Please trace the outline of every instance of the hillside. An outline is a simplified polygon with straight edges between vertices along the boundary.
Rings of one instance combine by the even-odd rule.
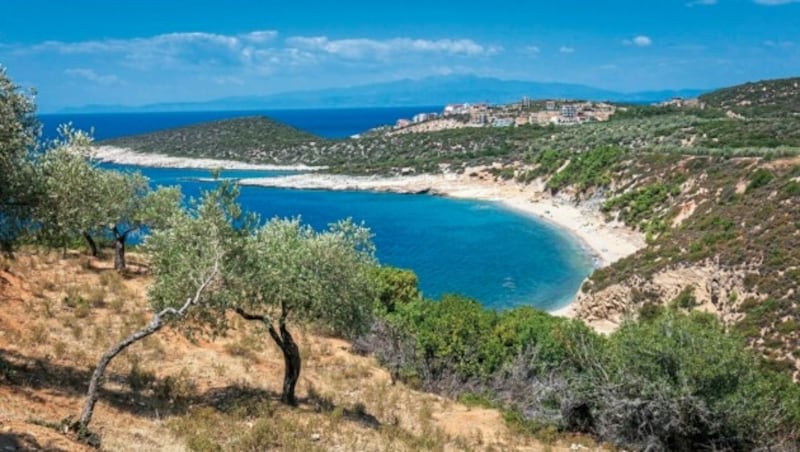
[[[353,450],[463,450],[467,449],[570,450],[570,446],[599,449],[591,439],[572,435],[542,443],[507,427],[498,410],[465,405],[412,389],[402,383],[392,384],[388,372],[376,364],[375,359],[354,355],[345,341],[304,332],[299,340],[305,363],[299,390],[301,404],[296,410],[278,402],[282,361],[279,350],[257,328],[238,321],[224,338],[187,338],[174,331],[156,335],[128,349],[112,365],[98,408],[94,429],[101,437],[104,450]],[[133,258],[134,271],[123,277],[114,271],[109,260],[26,251],[18,254],[15,259],[0,261],[0,437],[3,450],[91,450],[55,430],[63,419],[77,414],[83,401],[90,370],[109,345],[149,320],[144,291],[151,280]]]
[[[720,108],[708,106],[704,108],[622,105],[608,122],[591,122],[575,127],[529,125],[503,128],[471,127],[422,133],[395,134],[378,131],[354,139],[328,140],[313,136],[264,118],[246,118],[214,122],[101,142],[100,144],[124,147],[140,152],[152,152],[176,156],[233,159],[252,163],[326,165],[341,173],[391,173],[406,167],[419,172],[438,171],[440,163],[447,163],[454,170],[497,162],[532,161],[540,150],[552,150],[580,152],[603,146],[614,146],[631,151],[654,151],[679,154],[774,155],[795,155],[800,149],[800,116],[782,116],[783,104],[759,107],[764,115],[743,120]],[[721,96],[721,90],[708,96]],[[791,105],[790,98],[784,105]]]
[[[714,91],[700,96],[700,100],[710,107],[725,111],[731,111],[748,118],[755,117],[800,117],[800,104],[798,100],[800,96],[800,77],[754,82]]]
[[[314,152],[314,143],[323,139],[314,135],[264,117],[254,116],[215,121],[100,142],[107,145],[131,148],[141,152],[153,152],[179,156],[208,157],[265,162],[289,161],[295,153],[305,153],[308,159]]]

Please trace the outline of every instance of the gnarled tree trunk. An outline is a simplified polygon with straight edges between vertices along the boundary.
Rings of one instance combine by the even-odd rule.
[[[290,333],[286,327],[286,320],[287,312],[284,310],[279,323],[279,331],[275,329],[270,319],[263,315],[249,314],[239,307],[234,311],[246,320],[254,320],[263,322],[267,328],[270,335],[283,354],[285,367],[281,399],[283,403],[293,406],[297,406],[297,400],[295,392],[297,383],[299,379],[302,362],[299,348]]]
[[[107,367],[116,356],[129,346],[161,329],[163,325],[161,316],[165,313],[160,313],[155,315],[152,321],[144,328],[135,332],[120,342],[115,345],[104,354],[94,371],[92,375],[87,393],[87,399],[82,410],[79,420],[73,424],[72,429],[77,432],[86,432],[92,417],[95,405],[99,396],[98,392]]]
[[[117,271],[122,271],[126,268],[125,253],[125,245],[127,237],[129,230],[124,233],[120,233],[119,229],[115,226],[111,229],[114,237],[114,243],[115,255],[114,266]]]
[[[90,249],[92,257],[97,257],[98,253],[98,248],[96,243],[93,238],[88,231],[83,231],[83,235]]]
[[[297,344],[287,329],[285,324],[281,322],[280,329],[280,342],[276,341],[283,354],[285,366],[284,373],[284,377],[281,400],[284,403],[293,406],[297,406],[297,401],[295,393],[296,384],[299,378],[301,367],[301,358]],[[277,339],[274,335],[272,339]]]

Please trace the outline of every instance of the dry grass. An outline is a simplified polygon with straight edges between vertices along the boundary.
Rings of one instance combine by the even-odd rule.
[[[262,328],[232,319],[228,336],[212,341],[201,337],[191,342],[175,331],[163,331],[129,348],[112,363],[91,428],[99,433],[107,450],[409,450],[567,450],[570,443],[541,444],[530,438],[512,433],[496,410],[468,407],[443,398],[391,384],[389,374],[369,358],[352,355],[347,342],[296,330],[305,364],[298,387],[299,407],[291,409],[278,402],[282,376],[282,356]],[[82,256],[26,252],[11,260],[0,261],[0,362],[0,447],[5,440],[61,450],[80,450],[80,446],[55,431],[37,425],[54,424],[79,412],[91,369],[107,347],[149,319],[145,296],[148,277],[136,274],[123,277],[110,269],[111,262],[86,259]]]

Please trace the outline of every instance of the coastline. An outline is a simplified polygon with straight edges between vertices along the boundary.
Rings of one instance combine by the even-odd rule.
[[[633,231],[620,222],[606,222],[596,205],[576,205],[565,196],[553,196],[540,184],[523,185],[513,182],[500,182],[453,174],[379,177],[375,176],[349,176],[322,174],[301,174],[281,177],[242,179],[240,184],[279,188],[333,190],[351,190],[416,194],[425,193],[456,198],[484,200],[501,203],[508,208],[550,223],[564,230],[577,239],[592,256],[596,258],[595,267],[599,268],[607,266],[620,259],[634,253],[645,246],[643,234]],[[464,174],[475,172],[468,170]]]
[[[141,153],[125,148],[110,146],[92,146],[90,152],[92,158],[102,162],[126,165],[166,168],[207,169],[251,170],[274,171],[318,171],[328,168],[323,166],[291,165],[280,165],[252,164],[239,161],[203,158],[177,157],[154,153]]]
[[[393,176],[352,176],[315,173],[326,168],[301,165],[258,165],[229,160],[199,159],[140,153],[123,148],[103,146],[93,148],[95,158],[106,162],[141,166],[202,169],[217,168],[239,170],[292,170],[309,172],[295,175],[240,179],[242,185],[305,190],[366,191],[408,194],[427,194],[458,198],[498,202],[507,208],[549,223],[572,236],[591,257],[595,268],[605,267],[645,247],[644,234],[632,230],[619,221],[607,222],[600,211],[598,202],[587,201],[577,205],[566,195],[552,195],[539,180],[526,185],[510,181],[498,181],[486,172],[484,167],[468,168],[461,174],[432,174]],[[575,317],[577,293],[563,307],[548,312],[565,317]],[[602,331],[609,331],[613,326],[591,325]],[[467,174],[479,174],[473,178]]]
[[[598,202],[586,202],[578,206],[565,195],[553,196],[540,181],[525,185],[514,182],[497,181],[485,174],[483,179],[465,175],[481,172],[484,168],[469,168],[462,174],[393,176],[389,177],[332,175],[316,173],[266,178],[242,179],[240,184],[279,188],[296,189],[369,191],[414,194],[422,193],[467,199],[483,200],[497,202],[508,208],[552,224],[577,240],[592,258],[595,268],[605,267],[645,247],[644,234],[632,230],[619,221],[607,222],[600,211]],[[548,311],[552,315],[572,318],[576,316],[576,302],[580,292],[576,292],[563,307]],[[599,332],[608,333],[615,329],[615,324],[605,321],[586,322]]]

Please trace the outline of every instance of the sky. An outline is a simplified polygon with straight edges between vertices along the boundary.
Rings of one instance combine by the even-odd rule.
[[[189,102],[229,97],[311,90],[453,74],[467,74],[514,80],[576,83],[625,92],[661,89],[716,88],[749,81],[800,75],[800,0],[549,0],[459,0],[403,0],[391,2],[300,0],[97,1],[0,0],[0,63],[18,85],[37,89],[37,101],[42,112],[89,104],[136,105],[164,102]]]

